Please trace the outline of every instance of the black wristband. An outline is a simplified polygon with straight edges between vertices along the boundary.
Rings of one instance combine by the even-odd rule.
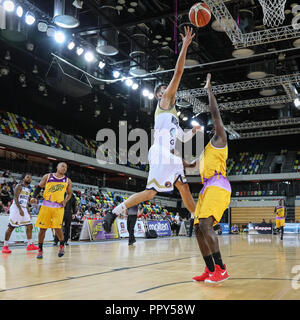
[[[33,198],[36,198],[39,194],[42,189],[39,185],[35,190],[33,196]]]

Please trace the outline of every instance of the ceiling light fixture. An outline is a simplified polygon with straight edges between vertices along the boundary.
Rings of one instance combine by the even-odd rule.
[[[4,59],[8,61],[10,61],[11,60],[10,51],[6,51],[6,53]]]
[[[120,72],[116,70],[114,71],[113,72],[113,77],[117,79],[118,78],[120,77]]]
[[[65,35],[62,31],[59,31],[55,32],[55,33],[54,37],[56,41],[56,42],[60,44],[64,43],[66,39]]]
[[[154,94],[153,93],[149,93],[148,98],[149,100],[153,100],[154,98]]]
[[[20,6],[18,6],[16,10],[16,12],[17,16],[21,18],[22,17],[24,12],[22,7]]]
[[[68,49],[71,50],[73,50],[75,46],[75,42],[74,41],[70,41],[68,45]]]
[[[84,56],[86,61],[89,62],[93,62],[95,60],[95,56],[94,55],[91,51],[87,51],[85,54],[85,56]]]
[[[35,23],[36,19],[34,15],[30,12],[27,12],[25,17],[25,21],[27,25],[33,25]]]
[[[48,24],[44,21],[39,21],[37,26],[38,30],[38,31],[43,32],[47,32],[48,26]]]
[[[79,56],[81,56],[84,51],[85,50],[81,47],[78,47],[76,50],[76,54]]]
[[[37,74],[38,74],[38,69],[37,65],[34,65],[34,67],[32,71],[32,73]]]
[[[54,37],[56,32],[56,31],[55,27],[51,26],[48,26],[47,29],[46,33],[48,37]]]
[[[105,66],[106,65],[105,62],[101,61],[100,61],[98,66],[99,66],[100,69],[103,69]]]
[[[128,87],[130,87],[134,84],[133,83],[132,79],[127,79],[125,82]]]
[[[142,96],[148,97],[150,93],[148,89],[144,89],[142,93],[144,95]]]
[[[137,90],[139,86],[137,83],[133,83],[132,88],[133,90]]]
[[[3,3],[3,7],[5,10],[5,11],[9,12],[13,12],[15,8],[15,3],[13,1],[9,0],[5,0]]]

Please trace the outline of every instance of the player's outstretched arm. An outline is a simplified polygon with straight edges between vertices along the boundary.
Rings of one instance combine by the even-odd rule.
[[[194,33],[193,35],[193,29],[189,27],[184,27],[185,33],[185,35],[180,34],[180,35],[182,39],[182,47],[176,64],[174,74],[172,79],[164,93],[160,102],[160,107],[163,109],[169,109],[171,105],[175,104],[177,90],[183,73],[186,59],[187,50],[195,35]]]
[[[199,125],[194,126],[193,124],[193,128],[190,130],[186,132],[184,132],[182,128],[180,126],[177,128],[178,130],[177,138],[182,142],[185,143],[192,139],[194,135],[198,132],[204,133],[203,127]]]
[[[218,107],[216,99],[213,93],[210,80],[211,80],[211,75],[210,72],[207,76],[207,82],[205,88],[206,89],[208,93],[209,105],[210,112],[212,117],[213,123],[215,130],[215,134],[213,138],[213,141],[216,147],[224,147],[227,143],[227,137],[223,123]]]

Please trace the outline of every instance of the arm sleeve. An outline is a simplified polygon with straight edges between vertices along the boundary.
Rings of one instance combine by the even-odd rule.
[[[39,194],[42,189],[39,185],[38,185],[34,192],[33,197],[34,198],[36,198]]]
[[[185,133],[180,126],[179,128],[178,126],[178,132],[177,137],[181,142],[185,143],[191,139],[194,135],[192,129]]]

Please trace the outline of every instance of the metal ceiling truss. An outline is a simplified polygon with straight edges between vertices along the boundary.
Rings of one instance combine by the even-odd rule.
[[[242,42],[235,44],[236,48],[241,48],[254,46],[264,44],[287,40],[291,39],[298,38],[300,37],[300,30],[296,30],[290,25],[288,26],[284,26],[276,28],[258,31],[250,33],[244,34],[243,37],[243,42],[241,43]]]
[[[230,126],[235,130],[245,130],[261,128],[278,127],[276,128],[283,126],[299,125],[300,123],[300,117],[295,117],[297,118],[290,118],[273,120],[261,121],[251,122],[236,124],[231,123]]]
[[[243,38],[244,36],[224,3],[224,1],[218,0],[205,0],[206,4],[209,6],[211,11],[218,22],[222,27],[235,46],[239,44],[239,43],[243,43]]]
[[[293,102],[293,98],[283,95],[278,96],[266,97],[255,99],[244,100],[218,104],[219,110],[222,111],[228,111],[241,109],[245,109],[271,105],[282,104]],[[201,110],[208,110],[208,105],[202,105],[200,107],[197,105],[194,106],[193,111],[195,113],[199,113],[204,111]]]
[[[281,129],[264,131],[258,132],[241,133],[238,135],[240,135],[239,139],[249,139],[265,137],[277,136],[288,135],[296,134],[300,134],[300,128],[293,128],[291,129]],[[238,139],[230,134],[229,139],[231,140]]]
[[[277,76],[265,78],[263,79],[246,81],[226,84],[211,87],[215,95],[233,92],[237,92],[262,88],[281,86],[285,84],[289,84],[296,83],[300,82],[300,73],[296,73],[294,74]],[[208,94],[204,88],[196,88],[194,89],[184,90],[178,92],[178,96],[185,99],[185,97],[189,96],[193,96],[197,97],[201,96],[205,96]]]
[[[229,133],[229,137],[231,137],[231,139],[238,139],[240,138],[240,134],[234,130],[235,129],[231,126],[233,125],[226,125],[226,126],[224,125],[225,130]]]
[[[289,84],[283,84],[283,87],[288,97],[292,100],[296,99],[297,98],[297,94],[296,93],[295,88],[292,84],[288,83]]]
[[[269,43],[281,41],[300,37],[300,30],[295,30],[292,25],[279,27],[270,29],[262,30],[250,33],[243,34],[239,28],[237,24],[228,10],[224,2],[229,2],[222,0],[204,0],[209,6],[214,16],[218,22],[223,28],[227,35],[231,40],[233,44],[237,49],[242,48],[260,45]]]

